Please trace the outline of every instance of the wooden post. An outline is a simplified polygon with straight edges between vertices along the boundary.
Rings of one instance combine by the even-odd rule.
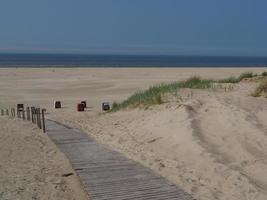
[[[34,106],[33,111],[33,123],[36,123],[36,108]]]
[[[39,109],[40,108],[36,108],[36,123],[38,128],[40,128],[39,123],[39,111],[38,113]]]
[[[12,110],[12,116],[14,119],[15,115],[15,108],[10,109]]]
[[[1,110],[1,114],[3,117],[4,113],[4,110],[2,108]]]
[[[34,112],[35,108],[33,107],[31,107],[31,115],[32,123],[35,123]]]
[[[42,109],[42,120],[43,126],[42,126],[44,134],[46,132],[45,119],[45,115],[46,109]]]
[[[37,108],[34,108],[33,111],[34,119],[34,123],[37,124],[37,113],[36,115],[37,111],[36,113]]]
[[[40,108],[38,108],[36,109],[37,113],[37,126],[41,129],[42,128],[41,125],[41,116],[40,118],[41,113],[39,112],[41,112]]]
[[[20,118],[21,118],[21,113],[18,109],[17,111],[17,117]]]
[[[27,120],[30,121],[30,108],[28,107],[26,108],[27,116]]]
[[[25,120],[25,110],[24,109],[20,112],[22,112],[22,119]]]
[[[6,109],[6,115],[9,116],[9,111],[10,110]]]
[[[26,107],[26,118],[29,122],[29,107]]]
[[[38,108],[39,122],[39,128],[42,129],[42,125],[41,114],[41,110],[42,109]]]

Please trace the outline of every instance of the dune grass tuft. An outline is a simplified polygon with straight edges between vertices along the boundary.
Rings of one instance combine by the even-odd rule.
[[[240,81],[246,78],[252,78],[258,75],[256,74],[251,73],[253,72],[246,72],[244,73],[243,73],[238,77],[239,81]]]
[[[251,73],[253,72],[244,72],[246,73],[242,73],[239,77],[230,77],[223,79],[217,80],[218,83],[238,83],[244,79],[247,78],[251,78],[259,75],[255,74]]]
[[[261,82],[259,86],[258,86],[252,94],[253,97],[258,97],[262,96],[267,97],[267,80],[265,80]]]
[[[262,74],[262,76],[267,76],[267,72],[265,70]]]
[[[249,72],[241,74],[239,77],[231,77],[223,79],[218,80],[208,79],[202,79],[198,77],[193,77],[188,79],[184,81],[180,81],[167,84],[162,84],[150,87],[149,89],[143,91],[139,91],[135,93],[120,103],[114,102],[111,111],[112,112],[131,107],[132,108],[140,106],[140,105],[147,106],[155,104],[159,104],[163,103],[162,96],[167,93],[170,93],[175,92],[179,89],[183,88],[198,89],[205,89],[212,88],[212,86],[216,83],[239,83],[242,79],[247,78],[251,78],[255,76],[253,73]]]
[[[119,104],[117,102],[113,102],[112,106],[112,110],[115,110],[113,111],[118,110]]]
[[[220,83],[239,83],[240,82],[240,78],[238,77],[229,77],[227,78],[218,80],[217,82]]]

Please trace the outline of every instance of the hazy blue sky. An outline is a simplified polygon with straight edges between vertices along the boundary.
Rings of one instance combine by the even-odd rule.
[[[220,55],[262,55],[267,56],[267,0],[262,0],[1,0],[0,7],[0,52],[42,52],[85,53],[159,54],[197,54]]]

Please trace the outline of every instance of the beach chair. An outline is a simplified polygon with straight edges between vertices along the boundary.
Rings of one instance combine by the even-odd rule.
[[[54,104],[54,108],[57,109],[61,108],[61,102],[59,101],[55,101]]]
[[[84,106],[84,108],[87,108],[87,102],[85,101],[81,101],[81,104],[85,105]]]
[[[102,111],[109,111],[110,109],[110,103],[108,102],[103,102],[102,105]]]
[[[85,108],[84,104],[80,103],[78,103],[77,106],[77,111],[80,112],[84,111]]]
[[[19,112],[24,111],[24,104],[17,104],[17,112]]]

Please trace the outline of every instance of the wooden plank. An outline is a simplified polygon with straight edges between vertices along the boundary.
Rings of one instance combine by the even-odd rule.
[[[193,200],[192,196],[180,189],[164,178],[156,174],[149,169],[134,161],[128,159],[120,153],[114,151],[101,144],[99,144],[90,136],[78,130],[52,120],[47,120],[47,133],[57,146],[66,154],[85,187],[93,200],[146,200],[150,199],[157,200],[162,200],[166,199],[175,200]]]

